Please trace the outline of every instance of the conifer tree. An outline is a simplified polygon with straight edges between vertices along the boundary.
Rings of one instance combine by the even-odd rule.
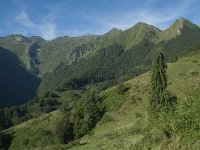
[[[159,108],[163,98],[165,90],[166,90],[167,84],[167,78],[166,73],[167,65],[165,64],[164,57],[162,53],[158,51],[155,55],[153,60],[152,67],[151,81],[150,98],[150,106],[152,111],[155,111]]]
[[[152,65],[151,81],[150,98],[150,111],[154,113],[159,112],[162,110],[166,111],[170,112],[169,111],[173,110],[176,103],[176,96],[173,96],[166,90],[167,86],[167,73],[166,75],[167,66],[164,59],[163,53],[159,51],[155,53],[154,59]]]

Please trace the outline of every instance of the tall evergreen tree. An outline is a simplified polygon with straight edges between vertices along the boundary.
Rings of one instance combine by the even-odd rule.
[[[167,65],[165,64],[164,57],[162,53],[163,52],[158,51],[155,55],[153,60],[152,67],[151,81],[150,98],[150,106],[152,111],[156,111],[160,106],[163,100],[165,89],[166,91],[167,83],[167,77],[166,73]]]
[[[166,75],[167,66],[164,59],[162,52],[158,51],[155,54],[154,59],[152,65],[151,81],[150,98],[150,111],[154,113],[164,110],[168,111],[173,110],[176,103],[176,97],[171,95],[166,89],[167,87],[167,73]]]

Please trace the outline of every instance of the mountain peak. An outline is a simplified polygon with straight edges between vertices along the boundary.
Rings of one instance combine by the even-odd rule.
[[[183,17],[178,18],[176,21],[181,21],[182,22],[189,21],[189,20]]]
[[[126,37],[126,49],[129,49],[133,47],[143,41],[144,41],[144,39],[149,41],[153,41],[157,36],[157,35],[160,31],[159,29],[153,26],[142,22],[139,22],[134,25],[134,26],[130,28],[125,31]]]
[[[116,28],[112,28],[109,32],[106,33],[106,35],[113,36],[113,35],[117,35],[123,31],[121,30]]]
[[[132,27],[129,29],[127,30],[151,30],[160,31],[160,29],[158,29],[158,28],[143,22],[139,22],[137,23]]]
[[[27,42],[28,41],[27,38],[19,34],[12,34],[14,35],[10,35],[4,38],[8,39],[6,40],[14,41],[23,42]]]
[[[170,28],[172,27],[177,29],[181,29],[185,26],[187,26],[187,27],[195,29],[196,28],[200,28],[198,26],[187,19],[186,19],[182,17],[178,19],[173,23],[175,24],[172,24],[172,26]]]
[[[134,25],[135,26],[148,26],[150,25],[144,22],[139,22]]]
[[[199,31],[200,28],[196,25],[190,21],[182,17],[178,19],[169,27],[169,28],[163,31],[159,34],[159,39],[158,37],[157,43],[161,41],[167,41],[172,39],[183,34],[184,31],[188,32],[187,28],[188,30],[189,28],[189,30],[194,32]]]

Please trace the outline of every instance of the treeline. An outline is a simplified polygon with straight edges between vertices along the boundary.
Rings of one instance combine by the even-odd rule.
[[[149,69],[151,58],[152,44],[147,41],[145,41],[131,49],[125,51],[123,46],[116,44],[103,48],[102,48],[90,57],[86,59],[83,58],[69,66],[65,67],[58,66],[58,68],[53,72],[45,76],[40,86],[39,91],[45,92],[46,88],[44,87],[50,87],[47,89],[51,90],[58,89],[56,90],[71,89],[75,89],[79,88],[84,87],[89,84],[93,84],[97,85],[100,90],[105,89],[117,82],[126,80],[141,74],[145,72]]]
[[[154,52],[158,49],[163,48],[165,52],[163,52],[167,62],[175,62],[180,57],[192,50],[192,47],[198,47],[199,44],[193,40],[186,38],[185,32],[183,35],[174,39],[156,44],[146,39],[141,42],[133,47],[129,49],[125,49],[125,47],[120,44],[114,43],[106,47],[102,47],[96,52],[92,54],[86,58],[80,58],[69,66],[67,66],[63,63],[58,66],[54,71],[45,75],[41,83],[38,92],[42,93],[47,91],[47,86],[49,91],[56,90],[60,90],[75,89],[85,87],[86,85],[95,84],[101,91],[121,81],[124,81],[139,75],[149,70],[150,68]]]
[[[35,117],[37,117],[43,114],[56,110],[60,107],[61,103],[61,101],[57,99],[58,95],[54,93],[47,93],[43,96],[45,97],[37,97],[30,101],[25,104],[18,106],[13,106],[0,109],[0,129],[5,129],[15,125],[26,121]]]

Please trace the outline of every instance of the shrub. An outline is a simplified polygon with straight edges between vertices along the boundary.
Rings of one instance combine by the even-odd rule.
[[[87,90],[82,93],[80,98],[75,101],[73,100],[66,100],[63,104],[61,108],[62,113],[63,111],[64,116],[57,122],[56,127],[54,131],[57,138],[60,143],[66,143],[74,139],[77,139],[81,137],[90,131],[96,124],[101,118],[102,114],[102,112],[100,109],[99,102],[100,104],[100,98],[98,97],[98,93],[94,91],[87,91]]]
[[[199,72],[191,72],[189,73],[193,76],[199,75]]]
[[[129,87],[124,85],[125,84],[120,83],[116,88],[118,94],[121,95],[122,95],[129,90]]]
[[[56,125],[55,130],[54,128],[54,133],[56,137],[56,140],[60,143],[64,144],[68,142],[74,138],[73,133],[73,126],[69,119],[67,118],[63,118],[57,122]]]

